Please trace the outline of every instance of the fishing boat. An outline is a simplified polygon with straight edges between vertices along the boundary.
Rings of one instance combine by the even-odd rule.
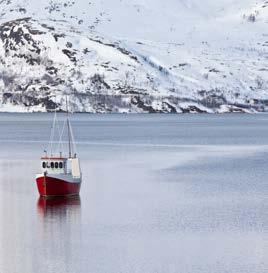
[[[56,110],[55,113],[51,132],[49,144],[49,154],[46,149],[44,152],[45,154],[41,158],[40,168],[41,170],[36,176],[36,182],[37,186],[40,196],[46,197],[61,196],[72,196],[79,195],[81,185],[82,181],[82,176],[79,159],[76,152],[75,145],[69,114],[67,103],[66,104],[66,109],[67,107],[66,117],[61,131],[58,125],[57,116]],[[56,147],[55,140],[54,142],[56,128],[59,135],[59,140]],[[63,155],[64,151],[64,148],[67,144],[68,151],[66,156]],[[63,138],[66,133],[66,127],[67,129],[67,141],[63,141]]]

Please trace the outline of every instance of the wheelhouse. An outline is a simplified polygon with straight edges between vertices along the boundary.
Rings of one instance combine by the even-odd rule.
[[[58,173],[58,174],[67,172],[67,158],[60,158],[62,157],[56,158],[46,157],[42,157],[41,160],[41,166],[42,172],[53,173]]]

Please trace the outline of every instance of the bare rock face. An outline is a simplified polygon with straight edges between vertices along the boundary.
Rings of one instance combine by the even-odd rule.
[[[223,7],[214,6],[208,1],[199,2],[192,0],[182,2],[167,1],[170,5],[163,11],[171,17],[163,17],[158,1],[149,9],[151,0],[139,1],[139,5],[114,0],[113,4],[100,1],[92,1],[88,3],[84,1],[43,1],[39,4],[32,0],[23,1],[17,0],[0,0],[2,10],[0,14],[0,111],[50,111],[56,108],[62,111],[66,93],[71,97],[73,111],[99,113],[113,112],[134,113],[203,113],[268,111],[268,38],[266,34],[268,9],[268,1],[255,1],[247,0],[243,3],[236,1],[233,9],[225,8],[225,0],[222,1]],[[126,22],[118,23],[118,10],[129,15]],[[208,14],[203,18],[204,8]]]

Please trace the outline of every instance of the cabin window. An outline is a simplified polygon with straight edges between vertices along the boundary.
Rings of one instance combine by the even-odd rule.
[[[62,169],[63,167],[63,163],[61,162],[59,162],[59,168]]]
[[[54,168],[54,162],[51,162],[51,168]]]
[[[59,165],[59,163],[57,162],[55,162],[55,168],[58,169]]]
[[[49,167],[50,169],[50,165],[49,162],[46,163],[48,169]]]
[[[42,167],[45,168],[46,168],[46,162],[42,162]]]

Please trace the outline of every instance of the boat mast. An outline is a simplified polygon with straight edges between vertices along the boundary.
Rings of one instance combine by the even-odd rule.
[[[70,126],[69,113],[68,108],[68,104],[67,95],[66,98],[66,104],[67,120],[68,136],[68,142],[69,158],[73,157],[72,156],[71,145],[71,137]]]
[[[54,156],[53,155],[53,144],[55,132],[56,123],[57,117],[56,112],[56,108],[55,108],[53,121],[51,129],[50,138],[49,145],[49,149],[50,157]]]

